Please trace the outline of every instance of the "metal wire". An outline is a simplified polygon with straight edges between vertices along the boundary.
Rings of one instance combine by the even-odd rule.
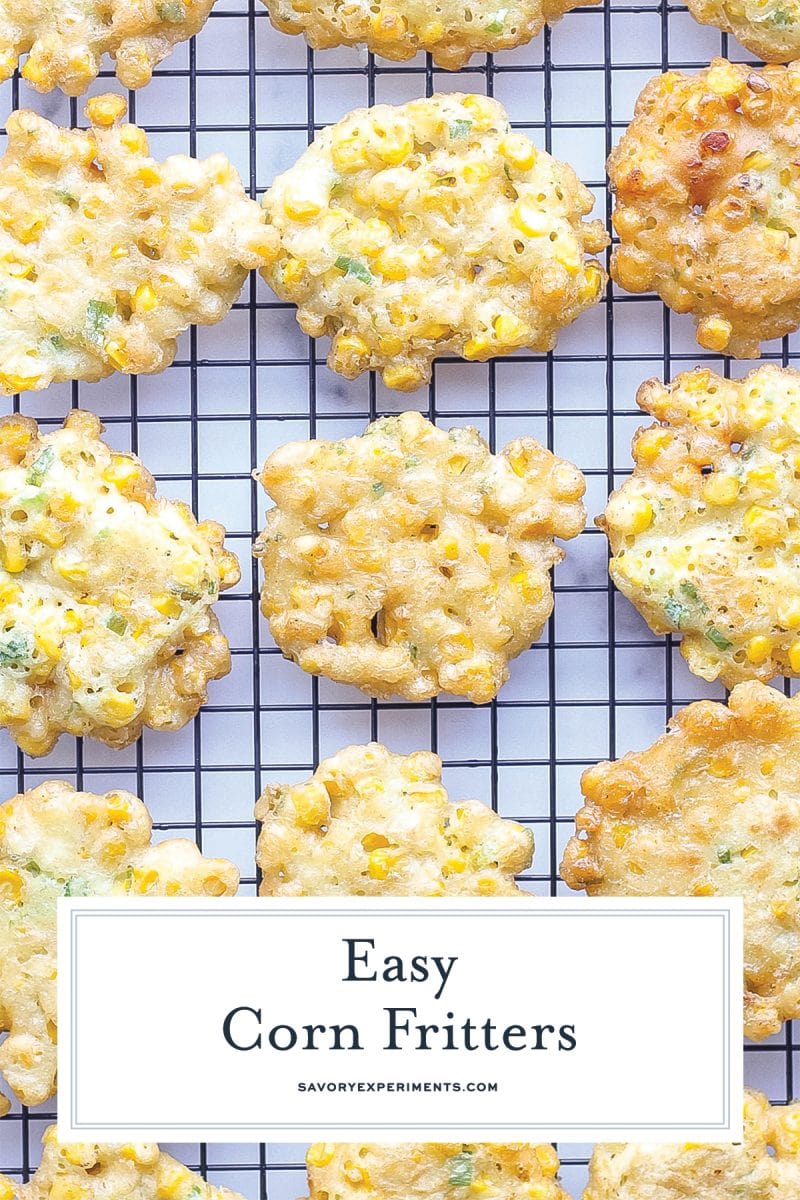
[[[242,583],[220,601],[219,613],[233,648],[233,673],[211,689],[209,704],[186,731],[168,736],[147,732],[135,747],[122,753],[66,738],[48,758],[32,761],[0,742],[2,797],[56,775],[95,790],[124,785],[143,797],[155,819],[155,837],[186,836],[240,864],[245,892],[255,891],[253,803],[266,780],[303,779],[324,756],[349,743],[378,738],[401,752],[428,746],[443,755],[450,794],[483,798],[499,812],[534,826],[538,851],[524,885],[557,895],[559,858],[580,801],[578,775],[587,764],[650,744],[672,712],[698,696],[723,694],[689,675],[670,638],[655,639],[607,579],[605,541],[593,527],[580,537],[555,573],[556,609],[544,638],[514,664],[512,678],[496,702],[481,709],[448,698],[422,705],[371,702],[355,690],[307,677],[280,657],[258,612],[258,572],[250,554],[251,538],[262,522],[264,501],[248,475],[272,447],[292,438],[356,433],[367,419],[414,405],[440,424],[476,423],[495,449],[524,430],[579,464],[587,475],[590,513],[601,512],[607,494],[628,471],[630,436],[640,421],[633,401],[636,385],[650,374],[664,377],[716,356],[698,351],[687,319],[673,316],[652,298],[609,293],[603,304],[564,333],[553,355],[519,354],[484,366],[443,359],[426,393],[400,398],[370,378],[347,384],[327,371],[321,347],[299,333],[291,307],[278,303],[254,275],[225,323],[185,335],[175,363],[165,375],[57,387],[13,403],[44,423],[59,424],[68,406],[86,406],[104,418],[112,444],[139,452],[166,494],[186,499],[200,516],[223,520],[243,567]],[[150,131],[154,154],[227,152],[256,198],[321,127],[358,104],[408,99],[437,90],[485,90],[507,105],[515,125],[556,156],[573,162],[610,217],[603,161],[631,116],[632,101],[648,77],[670,66],[701,68],[715,52],[745,58],[727,38],[697,25],[680,5],[611,4],[577,10],[524,49],[482,58],[455,75],[435,70],[430,59],[395,65],[348,50],[313,53],[302,40],[273,32],[260,0],[219,0],[203,33],[168,59],[147,89],[129,97],[131,117]],[[182,1161],[255,1200],[295,1200],[306,1193],[301,1146],[175,1146]],[[793,1097],[800,1074],[800,1042],[789,1024],[780,1035],[746,1050],[746,1080],[782,1103]],[[0,1124],[0,1170],[25,1179],[38,1162],[40,1133],[56,1117],[52,1103],[36,1111],[15,1108]],[[41,98],[16,77],[0,89],[0,108],[33,107],[60,123],[81,123],[81,105],[56,93]],[[561,1146],[564,1184],[577,1199],[585,1182],[588,1146]],[[764,355],[786,364],[797,357],[795,340],[787,338]],[[91,91],[119,89],[108,70]]]

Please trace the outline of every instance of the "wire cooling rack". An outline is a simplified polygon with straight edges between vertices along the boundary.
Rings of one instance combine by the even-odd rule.
[[[656,299],[613,294],[564,333],[552,355],[519,354],[484,365],[441,359],[428,389],[410,397],[389,392],[373,378],[344,382],[324,366],[324,347],[303,336],[293,314],[252,275],[233,311],[221,325],[185,334],[174,365],[160,376],[58,386],[12,403],[46,424],[59,424],[69,406],[86,406],[104,418],[110,443],[139,452],[165,494],[188,501],[200,517],[223,520],[243,568],[242,583],[222,598],[218,610],[233,649],[233,671],[210,689],[209,704],[180,734],[145,733],[138,745],[122,753],[65,737],[48,759],[28,760],[0,736],[1,798],[57,775],[96,791],[125,786],[143,797],[155,818],[155,837],[184,836],[238,862],[246,894],[255,892],[253,804],[264,782],[305,778],[321,758],[348,744],[378,738],[399,752],[428,747],[442,754],[450,794],[480,798],[535,829],[536,856],[525,887],[559,893],[558,863],[580,801],[578,775],[590,763],[650,744],[675,709],[700,696],[723,696],[689,674],[671,639],[656,639],[608,582],[605,539],[591,527],[573,544],[555,573],[556,611],[542,640],[513,664],[512,677],[494,704],[480,708],[448,699],[417,705],[371,702],[356,690],[307,676],[279,655],[258,612],[258,574],[249,550],[266,502],[249,475],[273,447],[293,438],[352,435],[378,414],[416,406],[440,424],[473,423],[499,448],[518,433],[532,434],[579,465],[587,475],[589,516],[601,513],[609,490],[629,471],[631,436],[642,419],[633,401],[637,384],[652,374],[666,378],[714,355],[699,354],[688,319],[671,315]],[[715,53],[747,58],[732,40],[698,24],[678,6],[614,3],[576,10],[525,48],[478,59],[456,75],[436,70],[423,56],[407,64],[392,64],[345,49],[312,53],[302,40],[274,32],[260,0],[219,0],[202,34],[167,60],[148,87],[130,97],[130,116],[149,131],[154,154],[227,152],[255,197],[297,157],[317,129],[360,104],[404,101],[435,90],[487,91],[504,103],[515,125],[552,153],[572,164],[597,197],[596,214],[611,214],[603,165],[648,77],[670,66],[702,68]],[[171,1147],[183,1161],[254,1200],[295,1200],[306,1193],[302,1146],[266,1145]],[[746,1079],[780,1102],[800,1091],[800,1043],[789,1025],[780,1036],[746,1050]],[[14,1110],[0,1125],[0,1169],[22,1178],[38,1163],[40,1135],[56,1114],[52,1103],[39,1110]],[[38,95],[17,78],[0,88],[0,110],[30,106],[62,124],[82,124],[83,101]],[[565,1186],[577,1200],[583,1190],[589,1146],[561,1147]],[[764,355],[786,363],[798,357],[799,344],[788,338]],[[108,70],[91,92],[120,88]],[[750,364],[719,364],[717,368],[744,374]]]

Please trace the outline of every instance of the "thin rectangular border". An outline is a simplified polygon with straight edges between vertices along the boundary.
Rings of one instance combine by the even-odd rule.
[[[694,1125],[675,1122],[567,1122],[558,1128],[576,1133],[603,1130],[612,1131],[695,1130],[704,1133],[731,1133],[730,1089],[734,1048],[731,1031],[731,992],[732,926],[743,922],[743,905],[740,898],[715,898],[713,905],[675,905],[670,897],[670,906],[643,907],[626,904],[546,897],[540,898],[535,911],[537,916],[578,918],[612,916],[691,918],[700,914],[721,920],[723,947],[723,1057],[721,1121]],[[407,905],[406,901],[385,906],[303,904],[302,910],[235,896],[232,903],[196,906],[193,900],[165,905],[146,902],[148,916],[184,914],[189,917],[254,915],[332,919],[347,916],[408,917],[427,912],[441,916],[444,910],[457,917],[487,916],[486,902],[477,906]],[[72,1130],[149,1131],[152,1127],[141,1122],[91,1123],[78,1119],[77,1071],[78,1049],[77,1012],[77,962],[80,918],[142,916],[142,907],[128,903],[115,907],[99,907],[95,898],[66,898],[59,900],[59,934],[67,927],[70,945],[69,1012],[69,1116]],[[267,1127],[261,1123],[217,1122],[202,1125],[174,1122],[158,1126],[165,1133],[194,1134],[197,1130],[236,1131],[261,1134],[266,1132],[329,1131],[354,1134],[360,1131],[419,1130],[418,1122],[323,1122],[271,1122]],[[460,1130],[481,1132],[485,1130],[537,1132],[553,1128],[541,1122],[525,1122],[512,1126],[507,1122],[458,1122],[425,1124],[429,1132]],[[527,917],[532,911],[525,906],[491,904],[492,913],[508,917]],[[63,921],[66,908],[68,924]]]

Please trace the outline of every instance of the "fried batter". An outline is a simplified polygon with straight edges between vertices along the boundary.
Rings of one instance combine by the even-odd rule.
[[[656,633],[682,632],[681,650],[693,672],[709,680],[720,679],[728,688],[745,679],[800,674],[800,373],[768,365],[739,380],[726,380],[705,369],[678,376],[668,387],[653,378],[641,386],[636,401],[660,423],[639,431],[633,442],[635,472],[610,498],[602,524],[607,531],[613,555],[609,569],[616,586],[633,602]]]
[[[289,34],[303,33],[314,50],[349,45],[365,45],[372,52],[390,60],[405,61],[421,51],[430,52],[436,66],[452,70],[462,68],[474,53],[492,53],[526,44],[541,31],[545,23],[552,25],[571,9],[598,0],[514,0],[503,8],[494,0],[483,0],[478,4],[465,5],[463,0],[404,0],[399,6],[396,0],[376,0],[371,4],[341,4],[331,0],[264,0],[275,28]]]
[[[44,1134],[41,1164],[28,1184],[20,1184],[0,1175],[0,1200],[93,1200],[244,1200],[241,1196],[225,1188],[215,1187],[152,1144],[141,1143],[116,1146],[93,1144],[62,1144],[58,1142],[56,1127],[52,1125]]]
[[[800,57],[800,8],[796,0],[687,0],[689,9],[695,19],[702,23],[715,26],[724,32],[730,33],[756,57],[767,62],[788,62]]]
[[[239,176],[222,154],[203,161],[176,155],[159,164],[149,156],[146,135],[135,125],[118,123],[127,110],[121,97],[108,95],[87,102],[90,130],[61,129],[30,110],[17,111],[8,119],[8,145],[0,164],[0,393],[43,389],[54,381],[102,379],[115,369],[134,374],[161,371],[173,361],[177,336],[190,325],[218,322],[234,303],[248,270],[257,266],[271,237],[259,206],[245,195]]]
[[[800,1015],[800,699],[791,700],[759,682],[740,683],[731,693],[729,707],[708,700],[691,704],[671,720],[668,732],[646,750],[591,767],[580,782],[586,802],[576,817],[576,833],[566,847],[561,873],[568,886],[596,895],[664,896],[744,896],[745,924],[744,1032],[756,1040],[778,1031],[782,1022]]]
[[[186,505],[156,497],[154,480],[134,455],[115,453],[99,438],[103,426],[93,414],[74,409],[60,430],[42,435],[33,420],[16,414],[0,419],[0,720],[26,754],[47,754],[62,732],[93,736],[116,748],[128,745],[140,735],[143,725],[161,729],[180,729],[205,701],[207,684],[230,671],[230,651],[211,607],[221,591],[239,581],[238,561],[223,548],[224,529],[213,521],[198,523]]]
[[[310,1200],[404,1200],[455,1200],[466,1195],[478,1193],[495,1200],[570,1200],[557,1179],[559,1157],[551,1145],[514,1144],[313,1144],[307,1154]]]
[[[58,87],[71,97],[81,94],[98,75],[103,54],[108,53],[115,59],[117,77],[126,88],[140,88],[149,82],[154,68],[180,43],[195,35],[205,23],[215,0],[0,0],[0,82],[10,78],[23,55],[29,54],[21,73],[33,87],[44,93]]]
[[[521,895],[513,877],[531,865],[534,838],[527,828],[502,818],[478,801],[451,802],[441,781],[441,761],[434,753],[418,752],[403,757],[374,742],[367,746],[351,746],[322,762],[310,780],[298,785],[268,785],[257,804],[256,818],[263,823],[257,846],[257,861],[263,876],[261,895],[348,895]]]
[[[142,801],[127,792],[112,792],[102,795],[80,792],[64,781],[49,781],[0,805],[0,1029],[9,1035],[0,1046],[0,1070],[22,1103],[36,1106],[54,1095],[57,1069],[56,960],[56,902],[60,896],[157,895],[219,896],[236,894],[238,870],[224,859],[204,859],[193,842],[173,839],[151,847],[151,819]]]
[[[759,358],[761,342],[791,333],[800,326],[800,187],[796,126],[800,116],[800,64],[757,70],[716,58],[709,68],[691,76],[672,70],[650,81],[637,102],[634,119],[609,159],[608,170],[617,200],[613,221],[621,241],[612,258],[612,277],[630,292],[656,291],[668,306],[679,313],[692,313],[697,321],[697,339],[704,348],[743,358]]]
[[[281,298],[298,304],[298,322],[309,336],[331,335],[330,367],[350,379],[369,369],[380,370],[387,387],[412,391],[430,378],[433,358],[450,353],[481,361],[525,347],[546,351],[554,348],[557,332],[598,300],[606,280],[602,268],[585,254],[602,250],[609,240],[600,221],[584,222],[594,199],[570,168],[536,149],[526,137],[512,132],[504,109],[492,98],[454,93],[437,95],[398,106],[382,105],[354,111],[320,133],[294,166],[276,179],[264,200],[268,222],[277,239],[275,256],[263,270],[265,280]]]
[[[584,480],[579,470],[528,438],[519,438],[495,456],[475,428],[441,430],[414,411],[372,422],[362,436],[332,442],[319,440],[286,444],[271,454],[259,478],[275,503],[253,552],[264,561],[262,608],[281,651],[307,671],[358,686],[370,694],[422,700],[444,691],[485,704],[508,678],[508,662],[538,638],[553,606],[548,570],[564,556],[552,539],[575,537],[584,526]]]
[[[583,1200],[790,1200],[800,1194],[800,1104],[795,1103],[785,1107],[771,1107],[766,1097],[760,1093],[748,1090],[744,1095],[744,1143],[721,1145],[618,1144],[595,1146],[590,1165],[590,1178]]]

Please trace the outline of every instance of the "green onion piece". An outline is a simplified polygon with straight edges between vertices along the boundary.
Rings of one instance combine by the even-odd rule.
[[[382,482],[378,481],[372,484],[372,488],[373,494],[377,497],[383,496],[385,492],[385,486]]]
[[[508,10],[502,9],[491,15],[492,19],[486,26],[487,32],[497,34],[502,32],[504,28],[505,20]]]
[[[157,6],[158,16],[163,20],[172,23],[179,23],[186,19],[186,11],[184,3],[180,0],[165,0]]]
[[[124,635],[128,623],[126,619],[120,614],[115,611],[108,618],[105,623],[108,629],[120,636]]]
[[[345,275],[354,277],[367,284],[373,283],[373,277],[370,271],[364,264],[357,260],[345,255],[340,255],[335,262],[335,267],[345,273]]]
[[[718,630],[715,626],[710,626],[706,633],[706,637],[721,651],[726,651],[731,648],[732,642],[726,638],[724,634]]]
[[[66,881],[63,893],[65,897],[79,897],[91,895],[91,889],[87,880],[79,877],[75,877]]]
[[[55,452],[51,446],[46,446],[35,460],[28,470],[26,476],[26,482],[30,485],[36,487],[41,486],[47,473],[55,460]]]
[[[698,601],[699,597],[697,590],[694,584],[685,581],[680,584],[680,590],[685,596],[694,601]]]
[[[717,855],[718,859],[721,864],[730,864],[732,860],[732,853],[730,849],[717,850]]]
[[[102,301],[93,299],[88,302],[86,316],[86,331],[88,339],[98,344],[102,343],[105,331],[116,310],[112,304]]]
[[[0,639],[0,666],[19,665],[30,658],[32,647],[32,641],[29,635],[23,631],[13,629]]]
[[[465,1151],[452,1157],[449,1161],[449,1182],[451,1186],[460,1187],[470,1186],[473,1178],[473,1166],[472,1153]]]
[[[78,199],[71,193],[65,190],[57,189],[54,193],[55,197],[61,202],[72,208],[78,207]]]
[[[469,136],[472,126],[472,121],[468,119],[455,119],[449,126],[449,135],[452,140],[462,139]]]
[[[684,620],[689,616],[689,609],[678,601],[671,597],[668,597],[664,604],[665,613],[669,622],[677,628],[680,629]]]

